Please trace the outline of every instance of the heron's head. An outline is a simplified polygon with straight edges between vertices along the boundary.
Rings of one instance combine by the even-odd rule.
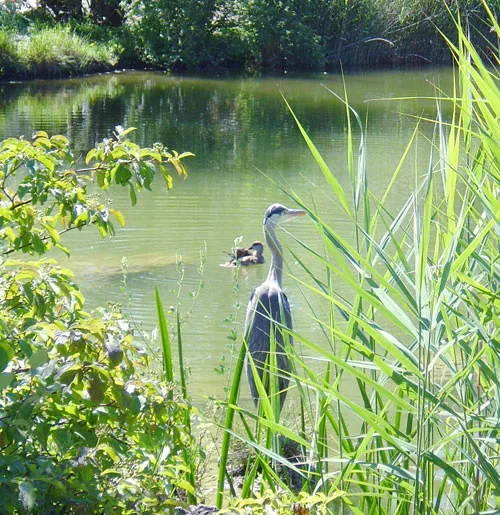
[[[262,254],[264,250],[264,246],[262,242],[258,241],[254,242],[253,242],[249,249],[253,250],[258,254]]]
[[[264,225],[271,223],[276,224],[280,224],[290,220],[298,216],[304,215],[307,213],[303,210],[299,209],[290,209],[280,204],[275,203],[268,207],[265,214],[264,221]]]

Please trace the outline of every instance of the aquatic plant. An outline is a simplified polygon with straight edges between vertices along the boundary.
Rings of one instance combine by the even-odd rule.
[[[323,508],[335,513],[469,513],[492,512],[497,508],[500,484],[498,435],[500,406],[498,372],[500,366],[499,237],[500,126],[498,120],[500,97],[497,48],[490,48],[495,68],[486,66],[457,20],[458,44],[446,39],[456,63],[456,86],[451,99],[436,92],[437,120],[420,120],[383,195],[375,196],[370,189],[367,138],[361,119],[349,105],[348,90],[331,97],[345,104],[348,135],[347,167],[352,185],[350,195],[344,190],[293,113],[296,122],[332,193],[332,209],[340,210],[352,223],[348,234],[329,225],[326,216],[291,191],[289,197],[308,212],[324,247],[316,250],[306,241],[300,241],[306,256],[295,256],[305,273],[296,279],[306,297],[317,296],[328,314],[310,313],[324,336],[323,341],[314,341],[294,332],[295,347],[288,349],[301,410],[300,421],[291,427],[274,419],[270,410],[255,414],[237,404],[244,344],[236,370],[228,404],[219,478],[218,506],[224,501],[223,486],[231,437],[240,439],[254,450],[239,497],[256,497],[261,511],[266,503],[261,496],[264,491],[287,492],[289,510],[305,495],[296,493],[281,471],[299,476],[299,491],[325,495]],[[419,136],[419,125],[425,123],[435,124],[427,170],[415,169],[415,189],[395,213],[386,204]],[[300,451],[293,459],[270,445],[269,435],[282,435]],[[446,101],[454,105],[450,119],[442,119],[439,106]],[[500,32],[495,16],[483,3],[494,31]],[[338,284],[348,285],[352,293],[349,299],[339,294]],[[237,415],[245,428],[238,432],[233,421]]]

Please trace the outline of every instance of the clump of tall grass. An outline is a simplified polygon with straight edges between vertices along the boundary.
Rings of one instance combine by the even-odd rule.
[[[0,29],[0,76],[8,76],[12,75],[23,68],[15,41],[15,33],[9,29]]]
[[[458,45],[447,40],[456,63],[456,89],[452,98],[439,98],[437,104],[448,101],[454,106],[451,119],[443,120],[438,110],[437,121],[422,120],[418,123],[434,123],[434,137],[426,170],[416,170],[414,191],[394,214],[386,204],[418,134],[418,126],[382,198],[370,194],[366,140],[361,120],[348,104],[347,92],[337,98],[345,102],[348,125],[348,163],[353,191],[345,192],[296,118],[297,123],[335,198],[333,209],[342,209],[351,221],[351,239],[326,222],[327,216],[292,192],[289,196],[308,212],[318,232],[324,249],[318,252],[302,241],[307,257],[300,260],[307,279],[296,279],[307,296],[318,296],[327,308],[327,318],[312,314],[326,338],[325,345],[294,333],[293,337],[304,352],[288,348],[295,385],[301,401],[301,419],[298,429],[291,429],[274,418],[272,409],[257,416],[237,405],[244,345],[229,399],[220,467],[218,503],[221,507],[230,437],[237,437],[255,449],[257,466],[250,463],[240,495],[251,498],[255,491],[286,491],[290,505],[303,502],[303,494],[296,494],[277,472],[276,462],[302,476],[303,491],[324,496],[323,508],[328,505],[330,512],[397,514],[416,513],[496,513],[500,500],[500,205],[500,95],[497,50],[492,48],[495,68],[486,66],[457,21]],[[268,434],[285,436],[301,448],[302,464],[278,454]],[[484,2],[489,23],[500,35],[500,26]],[[338,295],[339,283],[351,287],[352,299]],[[322,371],[312,368],[306,354],[324,363]],[[237,414],[245,430],[240,435],[232,425]],[[265,438],[255,437],[254,419]],[[325,271],[320,276],[311,262],[318,262]],[[356,152],[354,142],[358,127],[361,142]],[[258,472],[261,478],[260,488],[254,485]]]
[[[6,51],[1,53],[3,59],[8,59],[9,67],[5,65],[0,68],[0,76],[43,77],[52,77],[69,76],[84,73],[109,70],[118,63],[118,57],[112,49],[100,43],[94,43],[85,38],[74,33],[68,27],[56,26],[49,28],[32,28],[30,35],[13,37],[12,33],[7,31],[0,32],[0,46]]]
[[[99,67],[110,67],[116,63],[116,57],[104,45],[91,43],[85,38],[72,33],[67,27],[57,26],[53,28],[45,28],[34,32],[24,44],[24,53],[26,61],[35,70],[35,74],[40,72],[50,74],[67,73],[72,74],[81,71],[93,71]]]

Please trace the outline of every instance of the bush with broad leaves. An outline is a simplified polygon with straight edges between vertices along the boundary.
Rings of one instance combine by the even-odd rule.
[[[48,258],[30,261],[13,258],[21,252],[42,255],[54,246],[68,252],[62,240],[64,233],[94,224],[103,236],[113,233],[113,219],[123,225],[123,216],[86,191],[93,177],[103,190],[113,183],[129,187],[133,203],[138,190],[150,187],[155,174],[159,171],[169,189],[172,184],[169,168],[185,176],[184,156],[158,145],[145,149],[127,139],[129,131],[118,127],[112,136],[89,152],[85,168],[77,169],[66,137],[36,133],[31,141],[11,138],[0,143],[0,382],[0,483],[3,513],[116,513],[159,512],[196,494],[195,488],[185,472],[201,461],[202,452],[185,423],[187,413],[195,415],[193,408],[177,395],[175,386],[151,377],[147,359],[134,341],[130,327],[116,304],[89,314],[84,308],[84,299],[73,280],[72,272]]]

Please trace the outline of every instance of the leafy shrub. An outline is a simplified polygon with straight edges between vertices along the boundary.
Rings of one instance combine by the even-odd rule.
[[[114,45],[92,42],[86,37],[79,36],[71,31],[69,27],[56,26],[52,27],[45,27],[32,27],[28,35],[20,34],[9,29],[0,30],[0,76],[64,76],[87,72],[112,69],[118,62],[118,56],[125,50],[118,42]]]
[[[313,16],[314,9],[308,4],[294,1],[286,3],[278,1],[255,0],[247,5],[247,16],[256,35],[256,45],[263,67],[270,69],[284,69],[291,68],[314,69],[321,68],[324,63],[320,45],[320,39],[312,26],[309,22],[308,15]]]
[[[245,7],[240,2],[221,2],[214,13],[211,22],[212,50],[212,64],[217,67],[235,68],[243,66],[247,69],[251,69],[261,65],[256,44],[256,32],[252,26]]]
[[[134,342],[130,327],[116,305],[88,314],[84,309],[84,299],[72,279],[72,273],[52,260],[26,261],[4,258],[15,251],[43,254],[54,245],[66,251],[60,237],[69,230],[96,225],[104,236],[113,232],[110,215],[123,224],[122,215],[87,197],[85,177],[77,170],[66,138],[38,132],[32,142],[11,138],[0,143],[0,236],[4,257],[0,267],[0,446],[0,483],[2,487],[2,511],[9,513],[28,511],[52,513],[154,512],[181,501],[187,494],[194,495],[193,482],[186,479],[186,472],[200,461],[201,453],[186,422],[194,413],[191,407],[177,396],[174,386],[151,376],[146,359]],[[172,165],[182,174],[186,171],[175,152],[169,153],[161,145],[143,149],[126,139],[128,131],[118,128],[113,136],[93,149],[87,157],[90,168],[102,189],[113,183],[128,185],[134,202],[136,190],[150,186],[155,172],[159,170],[170,188],[172,179],[165,166]]]
[[[199,1],[160,0],[153,2],[142,0],[108,0],[91,3],[82,11],[82,2],[53,0],[40,2],[40,8],[21,11],[19,1],[0,7],[0,26],[23,36],[53,30],[55,22],[69,24],[82,39],[66,34],[59,42],[55,37],[54,46],[40,39],[28,53],[31,57],[24,64],[28,69],[32,63],[34,73],[48,76],[108,69],[118,66],[148,65],[174,71],[229,68],[275,70],[320,70],[359,66],[395,66],[409,64],[451,63],[450,58],[439,32],[443,32],[456,41],[456,29],[452,16],[458,16],[470,27],[469,36],[479,50],[488,50],[491,43],[496,44],[496,36],[485,16],[483,0],[462,0],[447,2],[440,0],[388,0],[331,0],[245,1],[241,0]],[[497,16],[498,0],[489,3]]]
[[[191,409],[176,398],[168,400],[168,385],[153,382],[148,376],[145,360],[134,346],[129,326],[115,307],[92,315],[83,312],[83,298],[69,280],[69,272],[46,260],[36,263],[7,262],[1,278],[0,289],[7,296],[2,311],[2,355],[12,357],[8,363],[3,359],[0,441],[3,451],[0,463],[4,508],[14,512],[21,507],[27,510],[34,508],[39,512],[101,512],[113,508],[141,510],[162,506],[168,499],[180,497],[179,487],[185,489],[183,455],[186,447],[191,449],[193,460],[200,460],[200,455],[191,436],[184,426],[185,411]]]
[[[15,1],[11,1],[7,2],[3,2],[0,6],[0,29],[14,32],[24,32],[29,24],[29,20],[25,12],[21,12],[18,6]]]

